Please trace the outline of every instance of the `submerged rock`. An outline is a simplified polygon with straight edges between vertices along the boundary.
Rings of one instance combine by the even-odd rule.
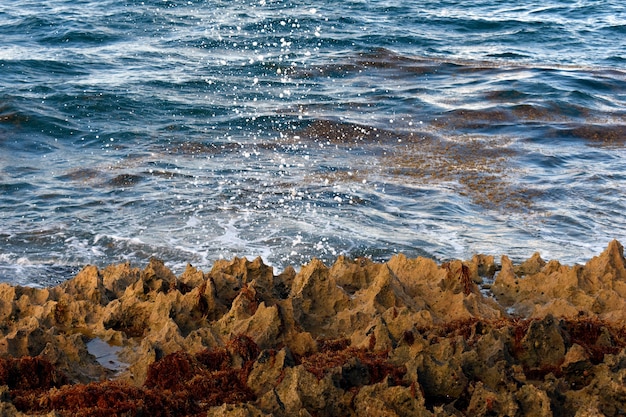
[[[527,415],[626,415],[626,265],[621,244],[614,240],[602,254],[581,266],[565,266],[556,261],[545,262],[538,254],[516,266],[504,255],[499,267],[490,256],[475,255],[470,261],[455,260],[440,265],[431,259],[396,256],[385,263],[341,257],[330,267],[315,259],[296,273],[292,267],[277,275],[259,259],[218,261],[207,274],[190,266],[177,278],[160,260],[153,260],[143,270],[124,264],[99,269],[89,265],[73,278],[56,287],[40,289],[0,284],[0,414],[73,416],[122,415],[334,416]],[[109,364],[91,349],[95,343],[114,345],[118,356]]]

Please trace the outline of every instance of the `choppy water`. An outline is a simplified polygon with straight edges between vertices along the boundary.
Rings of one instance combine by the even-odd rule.
[[[339,254],[387,259],[397,252],[438,258],[467,258],[478,252],[524,259],[534,252],[569,263],[586,261],[614,238],[626,241],[626,10],[621,1],[524,1],[513,3],[494,0],[397,2],[387,1],[209,1],[18,0],[0,2],[0,281],[44,285],[68,278],[85,263],[102,265],[128,260],[141,267],[154,255],[179,272],[187,262],[206,269],[218,257],[259,256],[278,268],[319,257],[330,263]]]

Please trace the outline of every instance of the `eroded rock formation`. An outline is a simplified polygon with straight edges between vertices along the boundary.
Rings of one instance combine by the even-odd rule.
[[[386,263],[340,258],[329,268],[316,259],[296,272],[292,267],[277,275],[259,259],[218,261],[207,274],[191,266],[178,278],[160,260],[154,260],[143,270],[124,264],[99,269],[89,265],[72,279],[56,287],[41,289],[0,284],[0,415],[102,416],[117,415],[345,416],[548,415],[626,415],[626,265],[621,244],[614,240],[603,253],[583,266],[564,266],[555,261],[545,262],[538,254],[516,266],[504,255],[499,266],[489,255],[441,264],[426,258],[409,259],[399,254]],[[120,348],[117,360],[127,365],[111,367],[91,353],[87,343],[96,338]]]

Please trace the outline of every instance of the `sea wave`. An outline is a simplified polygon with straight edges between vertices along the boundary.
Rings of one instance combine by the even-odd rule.
[[[177,2],[148,1],[133,5],[110,1],[79,3],[57,0],[48,3],[20,2],[8,5],[0,16],[0,33],[6,46],[0,54],[0,254],[8,254],[5,277],[14,276],[18,258],[28,260],[19,274],[34,278],[48,267],[51,278],[79,265],[130,261],[141,264],[154,255],[182,269],[187,261],[203,267],[220,258],[260,255],[277,269],[318,257],[330,263],[339,254],[385,259],[398,252],[441,259],[466,258],[478,252],[526,258],[536,250],[567,263],[583,262],[615,239],[625,240],[626,230],[619,221],[624,205],[626,74],[621,4],[614,2],[565,4],[532,2],[514,6],[490,1],[396,4],[381,2],[307,3],[299,1]]]

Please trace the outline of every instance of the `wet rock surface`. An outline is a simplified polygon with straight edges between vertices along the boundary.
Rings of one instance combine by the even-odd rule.
[[[258,416],[477,416],[626,415],[626,265],[621,244],[614,240],[602,254],[583,265],[565,266],[555,261],[545,262],[538,254],[516,266],[505,255],[498,266],[492,257],[478,255],[468,261],[452,261],[440,265],[429,259],[397,256],[385,263],[340,257],[330,268],[316,259],[296,272],[292,267],[277,275],[260,260],[237,259],[217,262],[208,273],[190,267],[178,278],[160,260],[153,260],[142,270],[125,264],[99,269],[89,265],[72,279],[56,287],[40,289],[0,284],[0,415],[99,416],[121,415]],[[114,346],[118,357],[110,367],[89,350],[95,340]]]

